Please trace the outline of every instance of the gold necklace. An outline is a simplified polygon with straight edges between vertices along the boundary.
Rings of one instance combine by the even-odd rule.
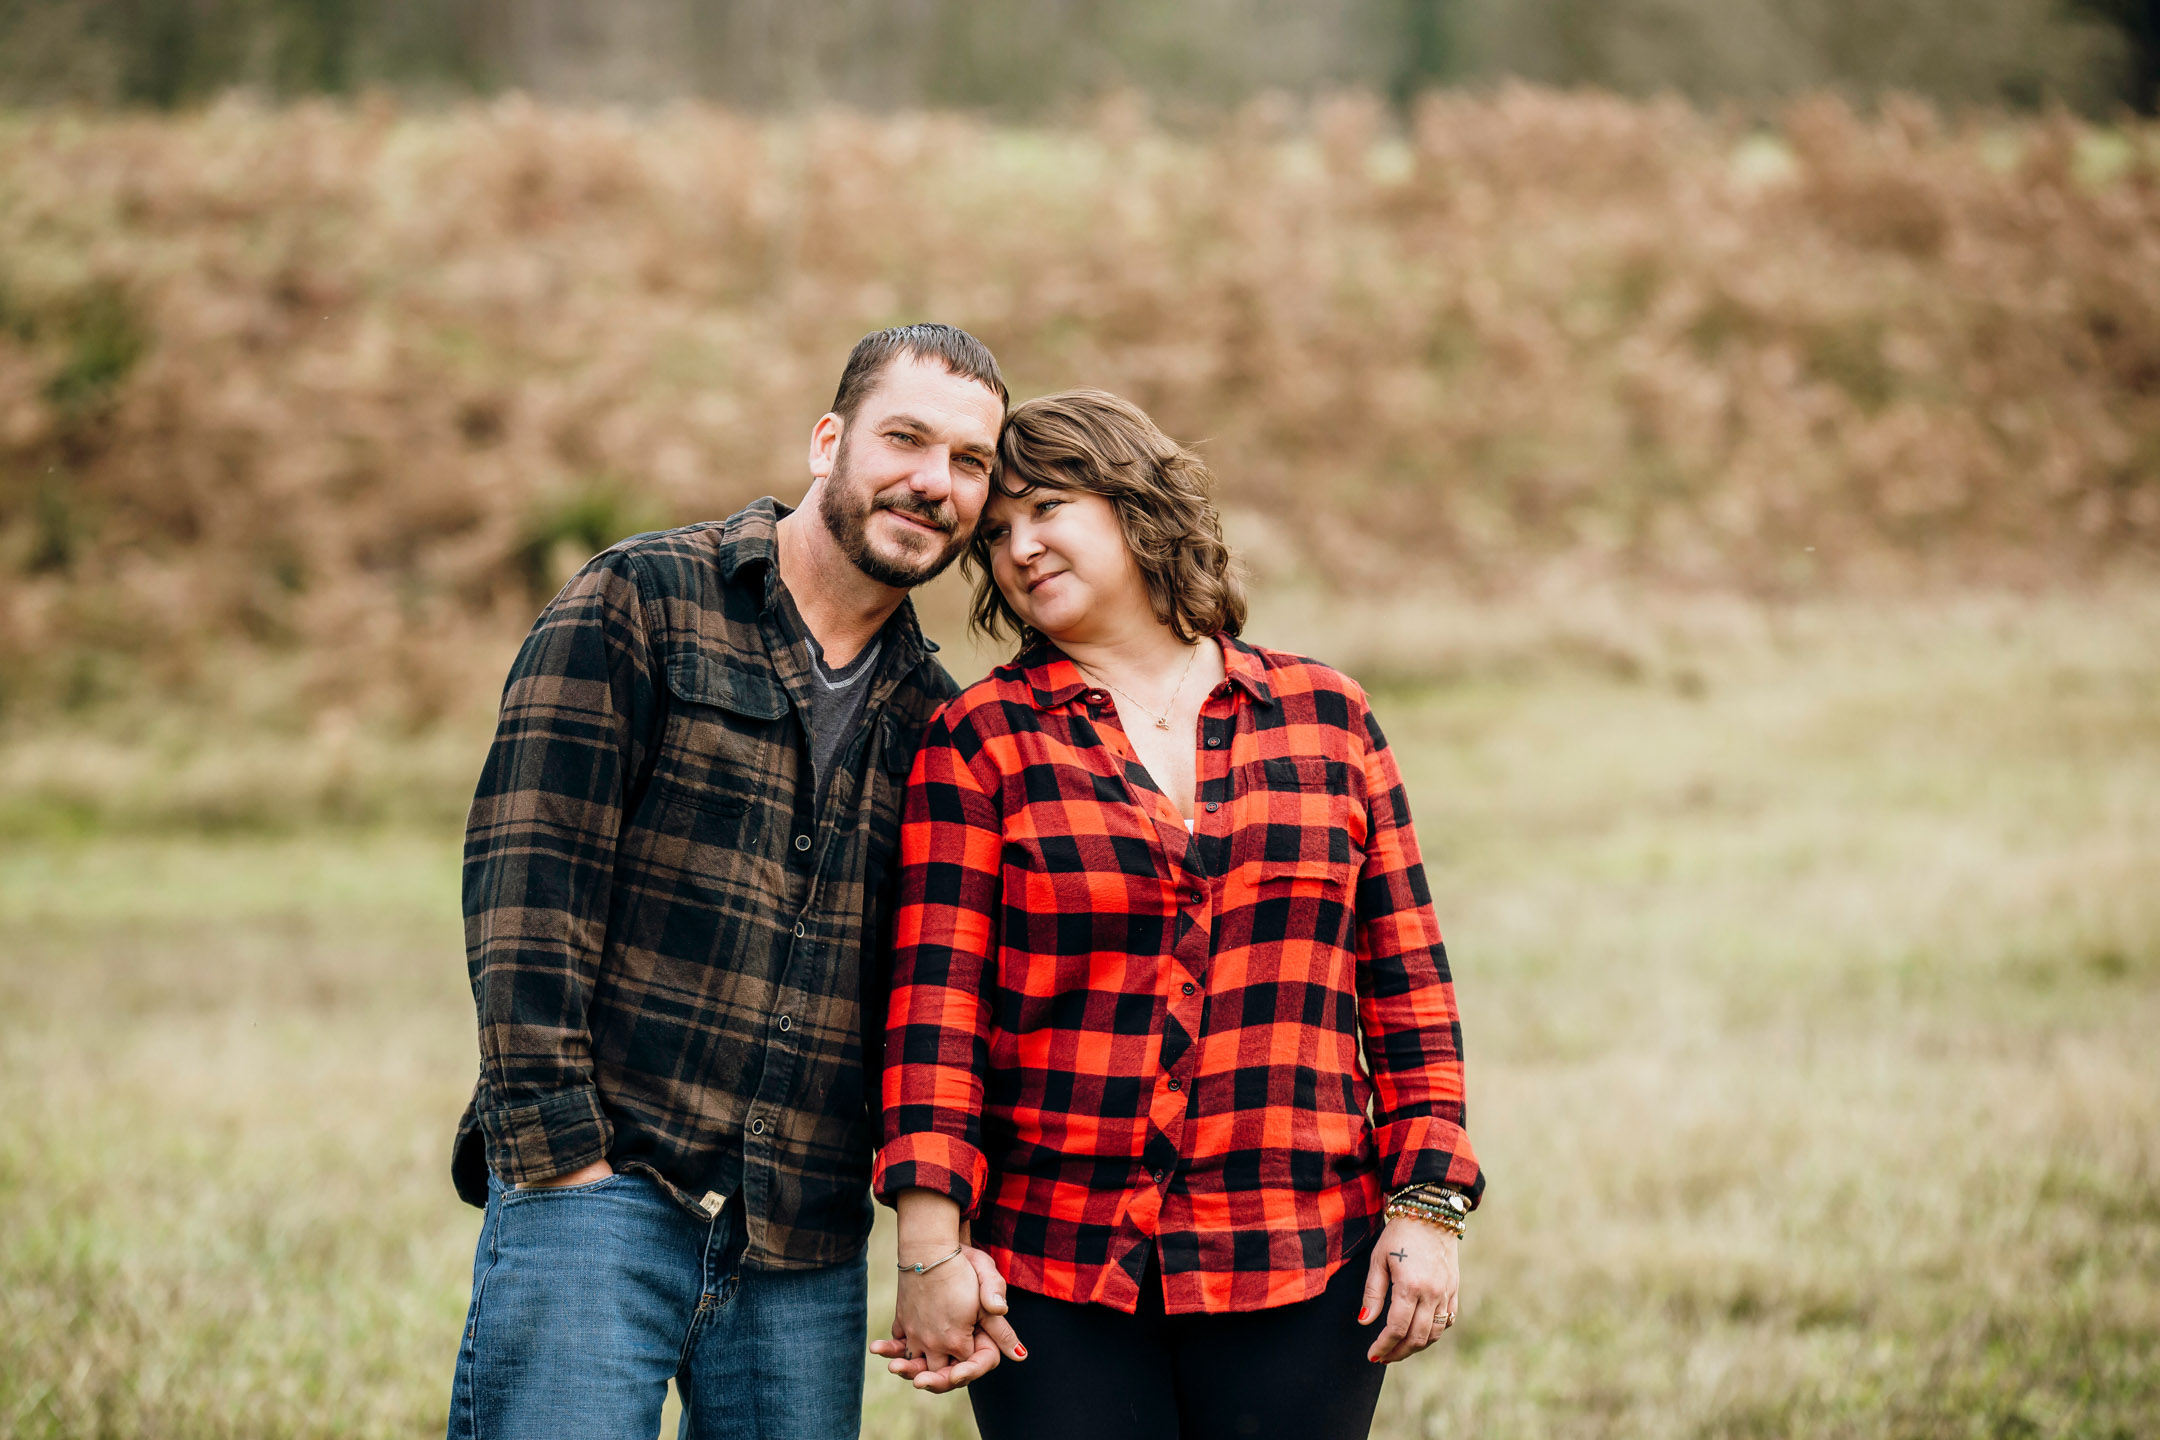
[[[1098,679],[1085,667],[1074,661],[1075,666],[1086,676],[1128,701],[1154,721],[1156,728],[1167,731],[1171,728],[1169,718],[1195,660],[1200,644],[1196,641],[1189,648],[1188,659],[1163,711],[1158,714],[1129,694],[1105,679]]]

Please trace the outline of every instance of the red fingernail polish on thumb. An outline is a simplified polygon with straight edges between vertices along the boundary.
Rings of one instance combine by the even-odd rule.
[[[1025,1346],[1016,1343],[1013,1351],[1013,1355],[1016,1360],[1024,1360],[1027,1356],[1028,1352]]]

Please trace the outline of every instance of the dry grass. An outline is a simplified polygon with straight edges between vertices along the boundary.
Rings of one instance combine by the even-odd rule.
[[[1650,618],[1585,615],[1574,641],[1454,646],[1439,679],[1382,689],[1379,702],[1407,771],[1462,983],[1475,1126],[1493,1188],[1467,1249],[1466,1322],[1441,1352],[1392,1373],[1380,1436],[2136,1436],[2160,1430],[2160,892],[2160,597],[2148,586],[2079,600],[1679,610]],[[454,833],[439,829],[315,829],[283,837],[106,836],[13,843],[0,856],[0,1434],[39,1437],[413,1435],[439,1430],[476,1219],[449,1195],[443,1151],[474,1060],[455,924]],[[914,1398],[876,1377],[870,1435],[966,1435],[963,1408]],[[1259,630],[1328,653],[1397,621],[1286,605]],[[1479,628],[1428,613],[1429,632]]]
[[[1092,128],[1026,131],[928,115],[762,122],[690,107],[640,117],[503,104],[428,116],[377,106],[263,111],[231,104],[177,120],[0,117],[0,700],[30,717],[142,693],[287,727],[352,707],[424,723],[492,694],[497,658],[570,563],[636,527],[721,514],[759,492],[795,493],[807,424],[825,404],[845,347],[868,327],[930,315],[969,325],[995,344],[1021,394],[1084,381],[1126,391],[1207,450],[1272,582],[1369,586],[1411,567],[1464,591],[1608,576],[1784,596],[1940,579],[2047,581],[2153,557],[2160,539],[2160,153],[2154,131],[2001,119],[1951,125],[1910,103],[1865,120],[1828,98],[1797,104],[1774,134],[1663,105],[1517,89],[1434,98],[1398,133],[1375,104],[1350,98],[1301,114],[1261,103],[1210,135],[1173,135],[1112,104]],[[264,656],[284,657],[277,687],[251,681]]]

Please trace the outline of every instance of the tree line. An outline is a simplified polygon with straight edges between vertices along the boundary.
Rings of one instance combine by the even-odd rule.
[[[1405,99],[1427,86],[1512,76],[1545,83],[1766,105],[1801,90],[1837,88],[1863,100],[1897,90],[1955,107],[2064,105],[2100,115],[2126,106],[2150,115],[2160,99],[2160,0],[605,0],[0,0],[0,102],[181,107],[240,86],[279,97],[371,89],[451,96],[516,88],[554,99],[640,102],[694,96],[758,110],[835,103],[871,108],[951,105],[1033,119],[1113,90],[1139,90],[1170,109],[1219,110],[1261,92],[1364,88]]]

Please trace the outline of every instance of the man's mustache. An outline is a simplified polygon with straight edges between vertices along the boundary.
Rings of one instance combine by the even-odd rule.
[[[879,510],[893,510],[950,534],[957,527],[957,517],[951,513],[943,503],[911,496],[901,497],[879,497],[871,507],[873,513]]]

